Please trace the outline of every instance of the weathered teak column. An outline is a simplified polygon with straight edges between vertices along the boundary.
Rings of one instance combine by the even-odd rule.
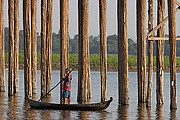
[[[46,2],[48,1],[44,0],[41,0],[41,97],[45,95],[46,95]]]
[[[88,96],[92,94],[88,93],[91,91],[90,85],[87,84],[90,84],[90,76],[89,72],[90,68],[89,61],[89,23],[88,18],[89,20],[88,14],[88,10],[89,0],[78,0],[78,10],[79,16],[78,14],[79,22],[79,47],[79,57],[78,61],[79,65],[78,70],[78,95],[77,100],[80,101],[86,102],[91,96]]]
[[[24,7],[23,5],[24,11],[23,10],[24,14],[23,19],[24,23],[24,76],[25,92],[25,97],[30,96],[31,98],[32,94],[32,83],[31,68],[31,0],[24,0],[23,3]]]
[[[148,43],[148,84],[147,97],[146,106],[151,106],[151,102],[152,90],[152,84],[153,74],[152,76],[153,70],[153,40],[149,40]],[[149,3],[148,7],[149,6],[148,14],[149,16],[148,23],[148,27],[149,33],[152,29],[153,31],[153,26],[154,12],[153,14],[154,10],[153,11],[154,7],[153,2],[154,4],[153,0],[149,0],[148,3]]]
[[[175,6],[176,0],[168,0],[168,8],[169,24],[169,34],[170,50],[170,84],[171,88],[170,93],[170,108],[173,109],[177,109],[177,105],[176,90],[176,15]]]
[[[37,93],[37,0],[32,0],[31,12],[32,18],[31,17],[32,21],[31,20],[32,24],[32,44],[31,42],[32,46],[32,93],[35,94]]]
[[[47,45],[47,62],[46,64],[47,68],[46,79],[46,83],[47,87],[46,92],[49,92],[51,89],[52,73],[51,65],[52,49],[52,26],[53,10],[53,0],[48,0],[47,3],[47,30],[46,28],[47,39],[46,37],[47,43],[46,41]],[[51,94],[50,92],[49,94]]]
[[[60,3],[60,71],[61,69],[60,74],[60,80],[62,80],[65,76],[65,69],[70,65],[68,65],[69,63],[69,59],[68,61],[69,56],[69,52],[68,51],[69,47],[68,43],[69,39],[69,0],[61,0]],[[60,100],[62,103],[62,95],[63,89],[62,90],[62,85],[61,83],[60,90]]]
[[[164,40],[159,40],[155,42],[157,43],[156,48],[157,46],[156,53],[156,90],[157,104],[163,104],[164,102],[163,84],[163,78],[164,70],[163,72],[164,66]],[[158,11],[157,24],[159,24],[164,20],[165,16],[165,0],[158,0]],[[164,37],[165,35],[165,24],[161,26],[157,31],[157,36],[160,37]]]
[[[107,0],[99,0],[99,4],[100,20],[100,57],[101,55],[100,59],[100,63],[101,77],[101,102],[105,101],[106,99],[107,101],[107,35],[106,28],[107,12]]]
[[[14,95],[14,0],[9,0],[8,3],[9,9],[8,7],[9,19],[9,51],[8,49],[9,53],[9,64],[8,79],[8,96],[10,96]]]
[[[119,104],[125,104],[125,105],[129,104],[129,86],[128,69],[128,41],[127,18],[127,0],[118,0],[118,7],[117,5],[118,11],[117,10],[118,16],[118,81],[119,99]]]
[[[18,75],[19,60],[18,56],[19,58],[19,0],[14,0],[14,42],[15,40],[14,45],[14,55],[15,59],[14,64],[14,82],[15,80],[14,87],[15,93],[18,93],[18,87],[19,89],[18,85],[19,81],[18,83],[19,80]]]
[[[0,69],[1,67],[0,74],[0,92],[5,92],[5,53],[4,55],[5,49],[4,44],[5,40],[4,29],[4,0],[0,0],[0,5],[1,3],[0,8],[0,57],[1,55],[0,60]]]
[[[140,102],[144,102],[142,103],[146,102],[147,91],[146,84],[146,0],[137,0],[137,57],[138,73],[138,101]]]

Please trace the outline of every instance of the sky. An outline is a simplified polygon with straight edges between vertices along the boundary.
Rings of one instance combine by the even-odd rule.
[[[98,36],[99,34],[99,0],[89,0],[89,35]],[[117,34],[117,0],[107,0],[107,36]],[[69,0],[69,34],[71,38],[78,34],[78,0]],[[135,42],[137,38],[136,35],[136,0],[127,0],[128,8],[128,34],[128,38],[132,38]],[[53,31],[54,33],[58,33],[60,28],[60,5],[59,0],[53,0]],[[36,0],[38,1],[37,12],[37,30],[40,34],[41,30],[41,0]],[[20,2],[19,14],[20,24],[20,30],[24,29],[23,28],[23,0],[19,0]],[[8,27],[8,0],[5,0],[4,7],[5,5],[5,27]],[[180,12],[178,12],[177,15],[176,22],[177,20],[176,27],[177,35],[180,35],[180,25],[178,21],[180,21]],[[156,1],[154,1],[154,28],[157,24],[156,23],[156,14],[157,10]],[[165,24],[166,30],[166,34],[168,34],[168,23]],[[166,4],[166,17],[168,13],[167,3]],[[147,0],[147,4],[146,11],[148,12],[148,0]],[[147,12],[146,18],[147,16],[147,22],[148,24],[148,14]],[[147,24],[146,25],[147,31],[148,29],[148,28]]]

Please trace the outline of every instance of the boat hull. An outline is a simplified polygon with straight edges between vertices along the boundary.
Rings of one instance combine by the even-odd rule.
[[[110,100],[103,102],[98,103],[86,104],[62,104],[48,103],[40,102],[27,98],[27,100],[29,104],[32,109],[50,109],[65,110],[87,110],[89,111],[94,110],[92,111],[97,110],[102,110],[108,108],[111,103],[113,100],[112,96],[110,99]]]

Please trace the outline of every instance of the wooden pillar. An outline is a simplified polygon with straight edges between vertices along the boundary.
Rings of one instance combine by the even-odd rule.
[[[32,96],[32,84],[31,69],[31,0],[25,0],[23,1],[24,13],[24,18],[23,16],[24,20],[24,80],[25,88],[24,86],[25,90],[25,97]]]
[[[19,86],[18,88],[19,80],[18,76],[19,58],[18,60],[19,54],[19,0],[14,0],[14,42],[15,40],[14,45],[14,58],[15,56],[14,61],[14,83],[15,81],[14,86],[14,92],[17,93],[18,93],[18,90]]]
[[[176,15],[175,6],[176,0],[168,0],[168,8],[169,24],[169,34],[170,50],[170,108],[173,109],[177,109],[177,105],[176,88]]]
[[[9,64],[8,79],[8,96],[10,96],[14,95],[14,0],[9,0],[8,3],[9,9],[8,7],[9,15]]]
[[[163,78],[164,70],[163,72],[164,66],[164,40],[160,40],[156,41],[157,46],[156,55],[156,90],[157,104],[163,104],[164,102],[163,84]],[[165,0],[158,0],[158,11],[157,24],[160,24],[165,18]],[[164,37],[165,35],[165,24],[161,26],[157,31],[157,36],[160,37]]]
[[[146,0],[137,0],[137,57],[138,73],[138,101],[143,103],[146,102],[147,91],[146,84]]]
[[[46,37],[47,41],[47,61],[46,66],[47,66],[46,81],[47,89],[46,87],[46,92],[49,92],[51,89],[52,73],[51,65],[52,49],[52,26],[53,10],[53,0],[48,0],[47,3],[47,30],[46,28],[47,32],[46,30],[47,38]],[[49,94],[51,94],[50,92]]]
[[[69,0],[61,0],[60,3],[60,71],[61,69],[60,74],[60,80],[65,77],[65,70],[69,65],[69,52],[68,51],[69,47],[68,48],[69,41],[68,43],[69,39]],[[63,89],[62,90],[62,85],[61,83],[60,90],[60,100],[62,103],[62,95]]]
[[[91,88],[88,88],[88,86],[90,87],[90,85],[87,84],[90,83],[90,76],[89,72],[90,68],[89,61],[89,23],[88,18],[89,20],[88,14],[88,10],[89,0],[78,0],[78,10],[79,16],[78,14],[79,22],[79,47],[79,57],[78,61],[79,65],[78,70],[78,95],[77,100],[80,101],[86,102],[90,96],[89,97],[91,89]]]
[[[100,59],[100,63],[101,77],[101,102],[106,101],[107,99],[107,35],[106,28],[107,12],[107,0],[99,0],[99,10],[100,20],[99,18],[100,22],[100,57],[101,55]]]
[[[37,93],[37,0],[31,0],[32,2],[31,1],[32,5],[31,7],[32,21],[32,44],[31,42],[32,46],[32,93],[35,94]]]
[[[5,40],[4,29],[4,0],[0,0],[0,5],[1,3],[0,10],[0,57],[1,55],[0,60],[0,69],[1,67],[0,76],[0,92],[5,92],[5,57],[4,50],[5,52],[4,44]]]
[[[46,0],[41,0],[41,97],[45,95],[46,95]]]
[[[147,97],[147,101],[146,106],[151,106],[151,102],[152,90],[152,85],[153,73],[152,75],[153,71],[153,40],[149,40],[148,43],[148,84]],[[149,8],[148,12],[149,18],[148,23],[148,27],[149,33],[152,29],[153,31],[153,25],[154,13],[152,12],[154,12],[153,8],[154,10],[153,0],[149,0],[148,2],[149,4]]]
[[[119,99],[119,104],[125,104],[125,105],[129,104],[129,86],[128,69],[128,41],[127,18],[127,0],[118,0],[118,7],[117,5],[118,11],[117,10],[118,16],[118,81]]]

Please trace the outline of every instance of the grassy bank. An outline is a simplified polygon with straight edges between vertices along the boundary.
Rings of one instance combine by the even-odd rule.
[[[118,69],[118,56],[116,55],[108,55],[107,57],[107,61],[108,71],[117,71]],[[98,55],[90,55],[90,60],[91,70],[98,71],[100,70],[100,56]],[[129,71],[136,71],[137,69],[137,56],[129,56],[128,61],[129,67]],[[55,70],[59,70],[60,66],[60,55],[58,54],[52,54],[52,69]],[[69,63],[71,68],[73,68],[78,62],[78,55],[76,54],[73,54],[69,55]],[[169,70],[169,57],[167,56],[165,56],[164,61],[164,69],[167,73]],[[24,59],[24,54],[19,54],[19,59],[20,69],[23,69]],[[37,56],[38,69],[40,69],[41,57],[40,53],[39,55],[38,53]],[[180,58],[177,58],[176,63],[177,61],[177,70],[179,73],[180,69]],[[5,57],[5,58],[6,68],[8,64],[8,55],[6,52]],[[153,57],[153,63],[154,69],[155,71],[156,61],[156,57]],[[148,57],[147,59],[147,68],[148,66]]]

